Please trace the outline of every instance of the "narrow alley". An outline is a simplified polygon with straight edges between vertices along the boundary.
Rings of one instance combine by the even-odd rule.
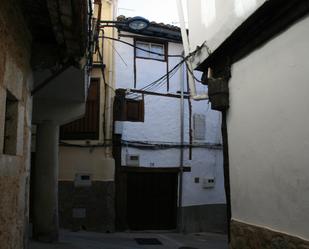
[[[203,249],[207,248],[216,249],[227,249],[227,239],[225,235],[200,233],[188,235],[184,235],[177,233],[171,233],[165,232],[159,233],[155,232],[141,233],[136,232],[130,233],[117,233],[109,234],[89,232],[81,231],[83,232],[75,232],[61,231],[60,238],[58,243],[50,244],[43,243],[32,241],[30,243],[30,249],[103,249],[163,249]]]
[[[155,0],[0,0],[0,249],[283,249],[309,249],[309,114],[309,86],[308,82],[309,56],[309,0]]]

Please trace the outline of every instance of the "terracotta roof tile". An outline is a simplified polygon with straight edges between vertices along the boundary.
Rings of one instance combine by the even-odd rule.
[[[175,31],[179,31],[179,32],[181,31],[179,27],[178,26],[170,25],[172,24],[167,24],[160,22],[162,23],[158,23],[154,21],[151,21],[150,24],[151,26],[160,27]],[[131,19],[133,17],[127,17],[123,15],[121,15],[117,17],[117,21],[126,21]]]

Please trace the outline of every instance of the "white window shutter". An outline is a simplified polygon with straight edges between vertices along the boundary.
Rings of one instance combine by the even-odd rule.
[[[206,115],[200,114],[194,114],[193,117],[194,136],[194,139],[199,140],[205,140],[206,127],[205,116]]]

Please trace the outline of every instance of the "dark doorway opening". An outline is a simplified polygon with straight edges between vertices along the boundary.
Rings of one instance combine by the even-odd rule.
[[[176,229],[177,223],[177,198],[178,176],[178,172],[127,172],[127,218],[128,228],[132,230],[169,230]]]

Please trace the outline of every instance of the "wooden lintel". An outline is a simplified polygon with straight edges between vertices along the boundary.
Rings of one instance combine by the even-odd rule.
[[[147,173],[179,173],[180,171],[180,167],[145,167],[141,166],[137,167],[131,166],[121,166],[120,169],[121,172],[128,172]],[[191,172],[191,167],[183,167],[183,172]]]

